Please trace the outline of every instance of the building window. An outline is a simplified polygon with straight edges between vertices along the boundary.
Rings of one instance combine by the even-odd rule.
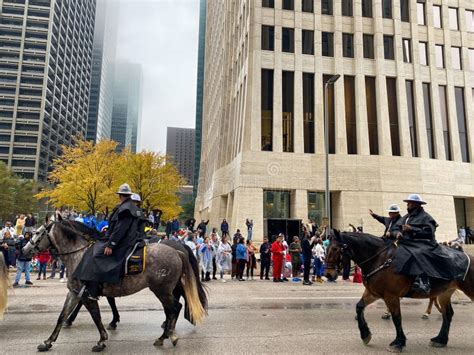
[[[290,191],[278,191],[264,190],[263,194],[264,210],[264,218],[279,218],[286,219],[290,218],[290,198],[291,194]]]
[[[333,15],[333,1],[331,0],[322,0],[321,3],[321,11],[323,15]]]
[[[262,0],[262,7],[273,8],[274,8],[274,0]]]
[[[334,103],[335,105],[334,92],[334,85],[329,85],[328,88],[328,120],[329,128],[328,126],[329,140],[329,154],[335,154],[335,110]],[[323,75],[323,91],[326,83],[333,75]],[[324,100],[324,105],[326,105],[326,100]]]
[[[430,83],[422,83],[424,103],[425,120],[426,124],[427,136],[429,155],[430,159],[435,159],[436,155],[435,154],[434,135],[433,128],[433,122],[431,106],[431,98]]]
[[[302,52],[303,54],[314,55],[314,31],[310,30],[302,30]]]
[[[274,79],[274,74],[273,70],[267,69],[262,69],[261,82],[261,149],[264,151],[272,151],[273,135],[273,95],[274,87],[273,83]]]
[[[469,54],[470,70],[473,71],[474,71],[474,48],[469,48],[468,52]]]
[[[283,0],[283,2],[282,6],[283,10],[294,10],[294,0]]]
[[[353,58],[354,56],[354,51],[353,34],[344,33],[342,34],[343,38],[343,55],[344,57]]]
[[[474,32],[474,10],[465,10],[466,22],[466,31],[470,32]]]
[[[394,45],[393,40],[394,42],[393,36],[386,35],[385,34],[383,38],[384,42],[384,57],[385,59],[394,60]]]
[[[272,26],[262,25],[262,31],[261,46],[262,50],[268,50],[273,51],[274,49],[274,27]]]
[[[369,59],[374,59],[374,36],[369,34],[363,34],[363,50],[364,58]]]
[[[308,192],[308,219],[313,220],[319,227],[323,222],[323,218],[327,216],[325,208],[325,192]]]
[[[421,1],[418,1],[417,4],[417,21],[418,25],[426,25],[425,8],[425,0]]]
[[[346,75],[344,78],[344,86],[345,108],[346,127],[347,149],[347,154],[357,154],[357,139],[356,116],[355,89],[355,77]]]
[[[362,16],[364,17],[371,18],[373,17],[372,12],[372,0],[362,0]]]
[[[451,53],[452,67],[453,69],[462,70],[461,53],[461,48],[459,47],[451,47]]]
[[[409,80],[405,80],[406,88],[407,105],[408,111],[408,117],[410,136],[411,148],[413,157],[418,157],[417,133],[416,116],[414,102],[413,81]]]
[[[366,100],[368,127],[370,155],[378,155],[379,152],[378,147],[378,136],[377,113],[376,86],[376,81],[375,77],[366,76],[365,79]]]
[[[410,22],[410,16],[409,18],[410,13],[409,8],[410,7],[409,0],[400,0],[401,19],[404,22]]]
[[[313,13],[314,11],[314,0],[302,0],[302,11],[305,12]]]
[[[442,28],[442,10],[441,5],[433,5],[433,26],[436,28]]]
[[[294,29],[292,28],[282,28],[282,52],[293,53],[294,51]]]
[[[461,156],[463,162],[470,162],[468,136],[466,120],[464,98],[464,88],[460,87],[455,87],[455,97],[457,117],[458,126],[459,134],[459,138],[461,149]]]
[[[411,51],[411,40],[406,38],[404,38],[403,40],[402,38],[403,48],[403,61],[406,63],[410,63],[412,62]]]
[[[351,0],[342,0],[342,15],[345,16],[353,16],[353,1]]]
[[[438,88],[439,92],[439,98],[441,118],[442,120],[443,138],[446,160],[452,160],[451,148],[450,141],[450,133],[449,118],[447,102],[447,97],[446,86],[441,86],[441,84]]]
[[[304,153],[315,153],[315,130],[314,107],[315,103],[314,78],[314,74],[310,73],[303,73],[303,103],[304,145]]]
[[[444,68],[444,50],[443,45],[437,45],[439,44],[435,45],[436,66],[438,68]]]
[[[282,73],[282,123],[283,145],[283,152],[293,152],[294,150],[294,83],[294,72],[284,71]]]
[[[397,156],[401,156],[400,147],[399,125],[398,114],[397,96],[396,85],[396,78],[387,77],[386,82],[387,98],[389,113],[390,133],[391,139],[392,155]]]
[[[322,32],[322,56],[333,57],[334,55],[333,37],[333,33],[327,32]]]
[[[392,17],[392,0],[382,0],[382,12],[383,18],[386,18],[391,19]]]
[[[428,65],[428,43],[426,42],[419,42],[419,54],[420,64],[423,65]]]
[[[451,30],[459,30],[458,11],[458,9],[456,8],[449,8],[449,25]]]

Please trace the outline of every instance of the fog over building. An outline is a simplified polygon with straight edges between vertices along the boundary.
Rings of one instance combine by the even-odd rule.
[[[398,203],[405,209],[402,201],[409,193],[420,193],[427,203],[426,208],[439,223],[438,239],[454,239],[458,226],[474,226],[474,6],[470,0],[428,2],[403,0],[320,1],[258,0],[254,1],[211,1],[207,2],[201,163],[195,213],[197,220],[210,218],[210,227],[218,227],[223,217],[228,219],[232,232],[237,228],[245,230],[245,218],[254,219],[254,236],[257,240],[280,231],[292,236],[299,233],[300,224],[314,218],[319,224],[326,215],[325,204],[324,85],[332,75],[339,74],[341,78],[328,89],[330,187],[333,228],[346,229],[349,223],[363,226],[366,232],[381,235],[383,228],[368,215],[368,208],[385,215],[388,204]]]
[[[118,149],[122,149],[125,147],[130,146],[132,152],[137,152],[139,145],[139,141],[142,107],[142,70],[139,64],[124,62],[117,62],[115,66],[114,86],[113,95],[112,125],[111,139],[118,142]]]
[[[189,128],[167,127],[166,155],[171,158],[179,173],[186,181],[185,185],[193,185],[195,156],[195,129]]]
[[[113,95],[114,66],[116,51],[119,10],[119,2],[107,0],[97,0],[97,6],[95,20],[92,66],[92,72],[87,130],[87,139],[95,142],[105,139],[110,139],[111,134]]]

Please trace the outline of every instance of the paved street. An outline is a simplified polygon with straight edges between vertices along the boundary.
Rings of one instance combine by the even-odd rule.
[[[384,309],[383,303],[376,303],[367,310],[367,318],[373,334],[372,343],[366,348],[359,339],[357,325],[354,319],[355,305],[362,292],[363,286],[342,282],[306,287],[293,283],[277,284],[259,281],[221,283],[216,281],[209,283],[210,304],[209,315],[204,324],[194,329],[181,317],[176,328],[181,340],[174,350],[168,341],[163,349],[152,346],[155,338],[161,334],[160,326],[164,318],[161,306],[147,289],[134,296],[117,300],[122,320],[117,331],[109,331],[106,353],[291,353],[345,353],[349,354],[386,353],[385,348],[394,337],[394,330],[391,322],[380,319]],[[35,353],[36,346],[50,334],[66,294],[66,287],[57,280],[36,281],[33,287],[16,289],[9,292],[9,311],[0,323],[0,354]],[[404,327],[408,340],[407,353],[416,354],[464,354],[471,353],[474,345],[474,306],[462,295],[454,306],[455,312],[449,347],[445,349],[434,349],[428,346],[429,339],[437,334],[441,324],[440,317],[436,310],[429,321],[420,318],[428,301],[403,300],[403,313]],[[88,315],[82,311],[72,329],[64,329],[50,353],[88,353],[98,339],[98,334]],[[105,300],[101,300],[104,321],[110,321],[111,314]]]

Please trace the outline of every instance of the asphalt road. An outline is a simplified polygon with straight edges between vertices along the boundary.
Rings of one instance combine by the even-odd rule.
[[[181,317],[177,325],[177,332],[180,337],[179,343],[174,349],[168,340],[163,348],[155,348],[152,343],[161,333],[160,326],[165,317],[160,304],[150,291],[145,290],[136,295],[117,300],[122,322],[116,331],[109,331],[109,339],[105,353],[115,354],[182,353],[222,354],[261,353],[372,354],[387,354],[385,349],[395,336],[393,324],[380,318],[385,308],[381,301],[369,307],[365,314],[373,335],[371,344],[365,347],[360,340],[357,325],[354,319],[355,306],[363,291],[364,286],[340,281],[334,284],[303,286],[292,282],[281,284],[259,280],[242,282],[229,281],[225,283],[214,281],[209,283],[209,314],[204,324],[194,328]],[[0,354],[28,354],[36,352],[36,346],[48,337],[52,330],[64,300],[66,286],[57,280],[35,281],[33,287],[10,290],[8,312],[0,323]],[[406,353],[417,354],[472,354],[474,347],[474,305],[463,295],[456,297],[455,312],[448,349],[434,349],[429,346],[429,339],[437,334],[441,325],[441,318],[435,309],[429,320],[421,320],[427,301],[404,300],[402,308],[404,329],[408,339]],[[72,328],[63,330],[50,352],[56,354],[88,353],[98,339],[98,333],[88,314],[82,311]],[[101,301],[104,323],[110,321],[112,317],[105,298]]]

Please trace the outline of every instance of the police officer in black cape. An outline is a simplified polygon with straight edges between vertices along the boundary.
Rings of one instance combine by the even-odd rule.
[[[95,243],[93,247],[89,248],[72,276],[76,279],[80,280],[84,285],[80,291],[81,295],[84,291],[90,299],[97,300],[99,295],[100,283],[118,283],[123,275],[124,260],[135,244],[138,237],[138,223],[141,216],[142,212],[131,199],[132,192],[128,184],[122,184],[117,192],[120,202],[114,209],[109,218],[109,228],[106,233],[104,240],[100,240]]]
[[[427,263],[422,262],[422,266],[426,270],[421,270],[419,266],[412,262],[416,258],[417,254],[420,256],[419,260],[423,260],[424,250],[434,249],[438,246],[435,239],[435,232],[438,225],[436,221],[421,206],[426,204],[418,194],[411,194],[403,201],[407,203],[407,209],[408,213],[397,222],[398,227],[401,231],[398,235],[398,239],[404,239],[408,242],[416,242],[410,247],[411,255],[404,258],[402,254],[398,251],[395,259],[406,259],[406,271],[416,276],[413,286],[413,291],[419,292],[425,294],[430,294],[430,284],[427,272],[431,266]]]

